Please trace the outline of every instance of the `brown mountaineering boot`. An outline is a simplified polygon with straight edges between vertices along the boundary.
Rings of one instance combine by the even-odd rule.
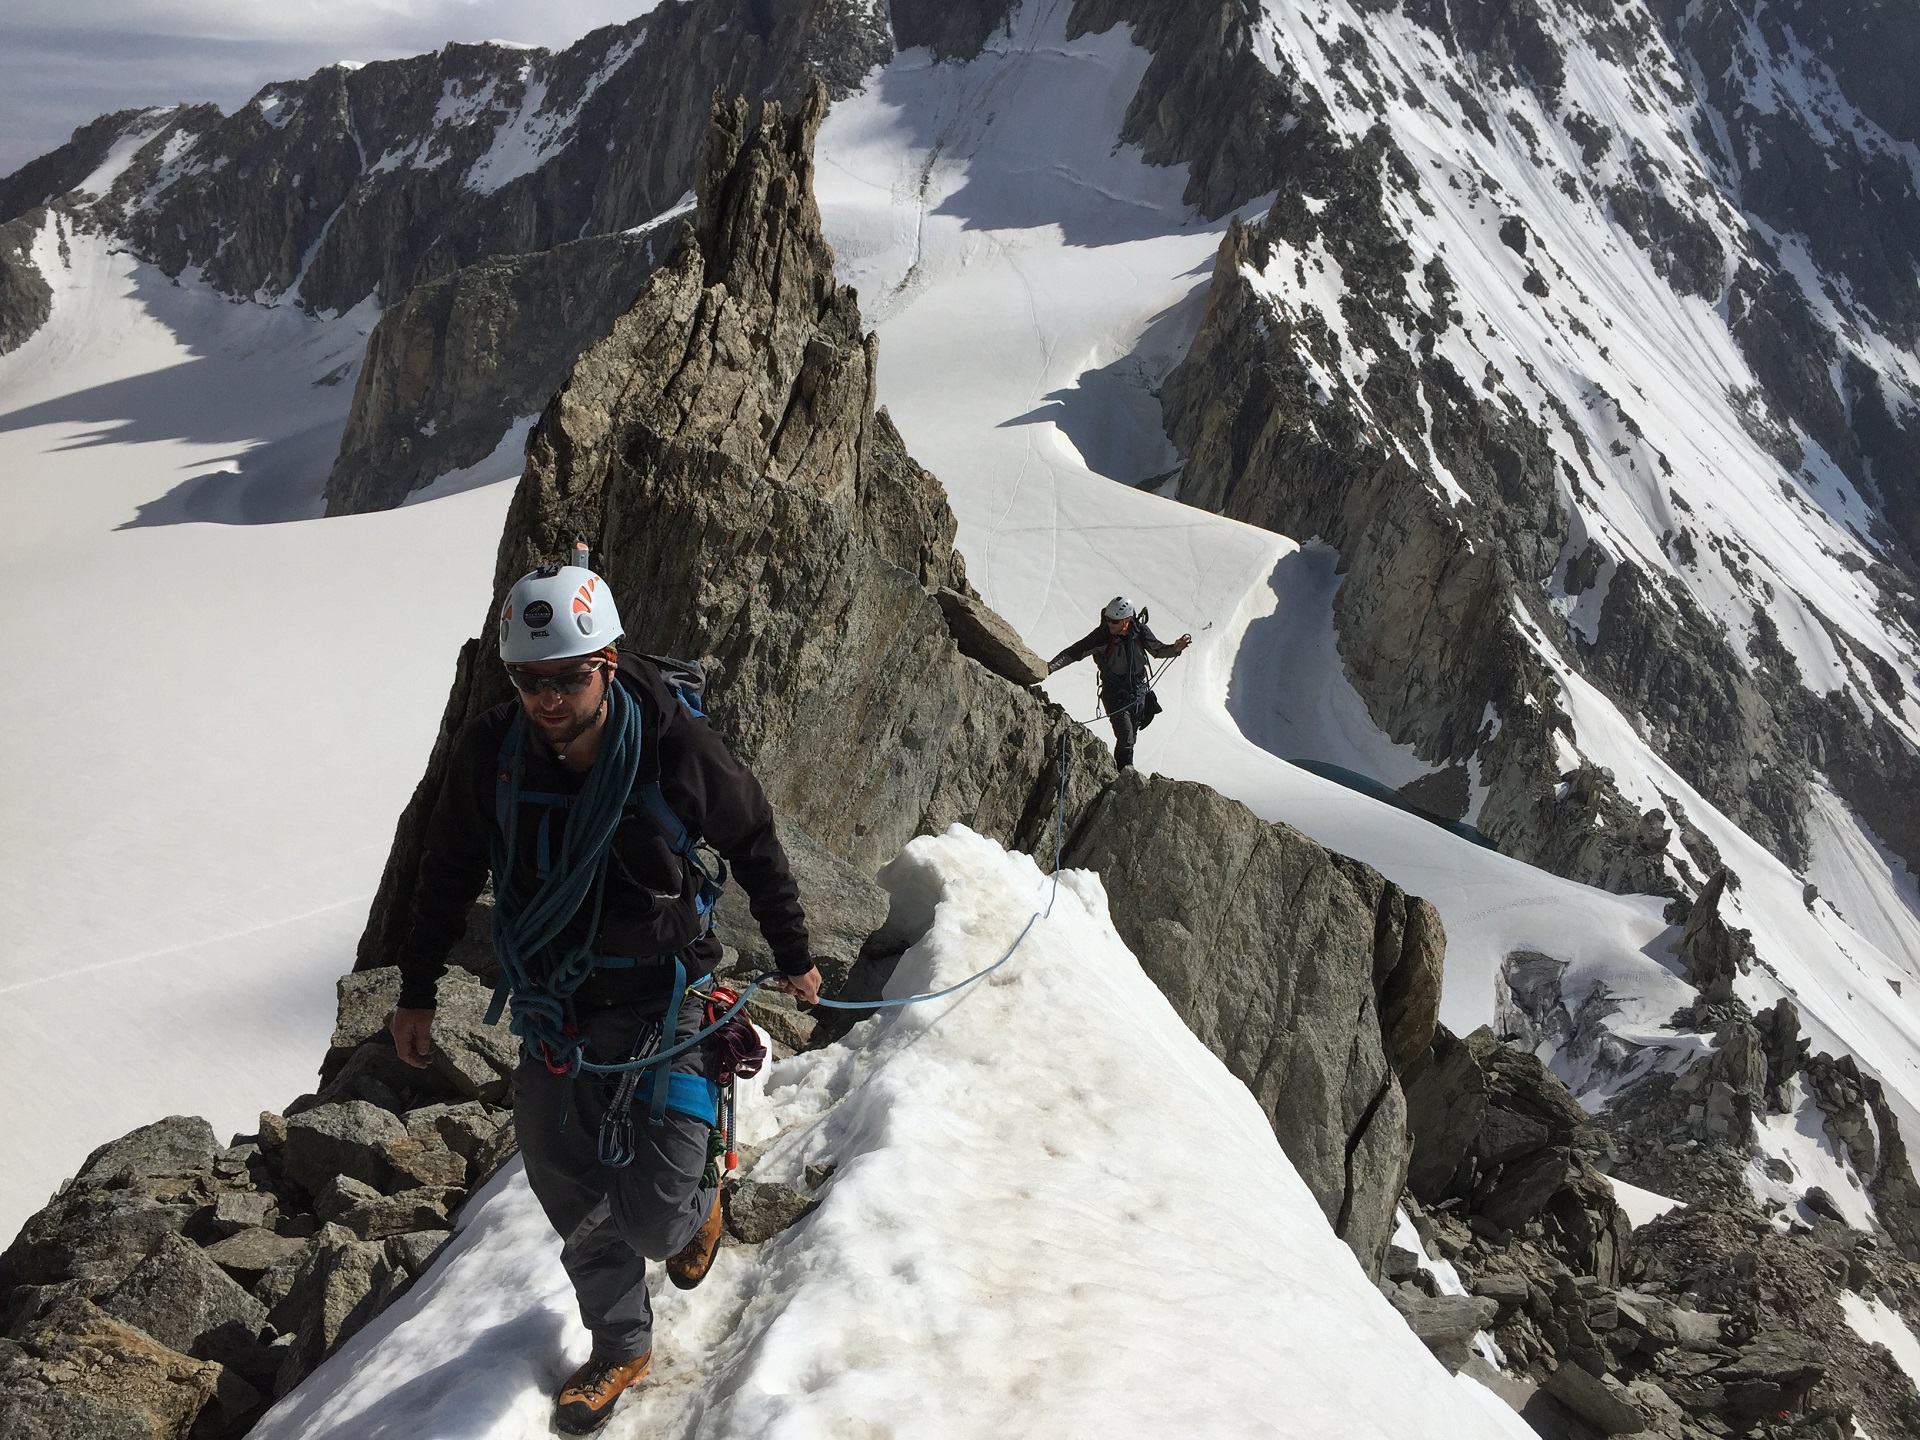
[[[674,1286],[684,1290],[692,1289],[704,1279],[711,1267],[723,1227],[721,1189],[716,1185],[710,1211],[702,1224],[683,1248],[663,1263]]]
[[[650,1364],[650,1351],[636,1358],[626,1360],[595,1355],[573,1373],[557,1393],[554,1421],[557,1428],[566,1434],[587,1434],[599,1429],[609,1418],[620,1395],[646,1376]]]

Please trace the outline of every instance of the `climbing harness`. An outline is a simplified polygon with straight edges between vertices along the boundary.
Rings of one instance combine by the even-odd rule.
[[[1184,651],[1167,658],[1158,668],[1149,668],[1148,677],[1143,687],[1133,700],[1112,710],[1101,710],[1087,720],[1074,720],[1076,724],[1087,727],[1099,721],[1143,705],[1153,694],[1154,686]],[[1140,723],[1143,729],[1147,722],[1144,718]]]

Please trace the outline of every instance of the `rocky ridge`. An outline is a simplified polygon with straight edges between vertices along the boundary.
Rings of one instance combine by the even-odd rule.
[[[0,221],[60,199],[85,221],[110,230],[171,276],[193,266],[213,288],[238,296],[295,297],[311,310],[345,312],[368,298],[393,306],[415,286],[487,257],[544,250],[574,239],[626,230],[667,210],[691,187],[712,90],[797,99],[812,66],[837,94],[848,93],[886,49],[884,18],[860,0],[784,0],[751,8],[726,0],[674,0],[627,24],[599,29],[562,52],[452,43],[433,55],[321,70],[307,79],[268,86],[230,117],[211,106],[123,112],[85,126],[69,143],[0,183]],[[73,191],[117,147],[126,162],[101,195]]]
[[[1915,272],[1896,230],[1915,190],[1882,133],[1856,112],[1831,181],[1863,194],[1888,165],[1886,201],[1839,243],[1836,211],[1822,220],[1829,288],[1810,298],[1763,230],[1818,205],[1790,177],[1845,95],[1792,110],[1736,101],[1726,51],[1782,89],[1790,44],[1777,29],[1738,33],[1710,7],[1673,20],[1673,60],[1649,11],[1550,5],[1506,11],[1412,4],[1362,7],[1385,16],[1380,40],[1322,23],[1327,78],[1310,84],[1281,51],[1274,63],[1289,99],[1282,178],[1267,216],[1223,240],[1200,334],[1161,392],[1169,435],[1187,457],[1179,497],[1257,525],[1334,544],[1347,578],[1334,603],[1343,659],[1376,722],[1444,773],[1474,772],[1478,826],[1513,854],[1609,889],[1693,895],[1719,862],[1676,798],[1628,787],[1586,753],[1560,694],[1570,674],[1595,684],[1690,785],[1794,868],[1808,864],[1808,784],[1823,777],[1899,855],[1915,860],[1920,766],[1913,715],[1912,551],[1900,533],[1919,413],[1902,362],[1874,361],[1869,334],[1912,354],[1904,308],[1877,276]],[[1732,336],[1760,384],[1737,410],[1749,432],[1766,433],[1790,501],[1843,474],[1873,519],[1839,544],[1815,517],[1806,547],[1839,561],[1833,575],[1881,576],[1857,592],[1879,622],[1863,632],[1813,609],[1844,678],[1828,693],[1806,673],[1768,613],[1792,580],[1720,533],[1631,413],[1645,398],[1622,392],[1572,269],[1472,153],[1496,139],[1627,234],[1672,289],[1727,305]],[[1413,244],[1442,182],[1500,221],[1498,237],[1544,324],[1593,367],[1581,414],[1535,370],[1567,359],[1539,349],[1446,259]],[[1643,97],[1698,116],[1694,136],[1674,130],[1664,159],[1592,119],[1567,75],[1573,51],[1587,49]],[[1615,484],[1651,487],[1672,516],[1658,546],[1640,550],[1603,517],[1596,496]],[[1470,154],[1443,176],[1412,162],[1395,105],[1426,106],[1466,140]],[[1453,57],[1452,72],[1407,69],[1412,44]],[[1313,285],[1332,285],[1335,303],[1313,300]],[[1689,76],[1722,76],[1700,96]],[[1743,595],[1729,605],[1713,571]]]
[[[1875,1087],[1847,1062],[1809,1056],[1789,1001],[1764,1017],[1743,1016],[1737,1001],[1723,1007],[1716,1045],[1679,1073],[1657,1073],[1629,1087],[1599,1116],[1589,1116],[1540,1060],[1483,1029],[1463,1040],[1437,1029],[1429,1058],[1403,1076],[1415,1149],[1404,1204],[1426,1255],[1450,1264],[1460,1285],[1443,1287],[1423,1257],[1397,1247],[1390,1252],[1380,1287],[1442,1361],[1495,1387],[1541,1435],[1644,1434],[1687,1440],[1708,1436],[1835,1437],[1920,1431],[1920,1394],[1889,1352],[1854,1333],[1846,1306],[1871,1303],[1920,1321],[1920,1249],[1909,1220],[1912,1177],[1903,1150],[1873,1153],[1878,1121],[1890,1121]],[[1825,1191],[1809,1190],[1806,1205],[1760,1208],[1746,1179],[1757,1117],[1782,1108],[1796,1076],[1814,1088],[1834,1152],[1856,1157],[1882,1224],[1873,1233],[1850,1228]],[[1614,1197],[1610,1175],[1685,1201],[1662,1217],[1632,1229]]]
[[[1408,1156],[1398,1078],[1433,1034],[1444,943],[1435,914],[1373,872],[1200,787],[1114,774],[1106,749],[1028,688],[1034,659],[968,588],[944,494],[872,403],[876,344],[834,273],[810,190],[812,141],[828,97],[817,85],[792,117],[770,101],[755,122],[745,100],[715,104],[695,212],[631,309],[578,361],[541,418],[500,547],[499,586],[582,534],[621,595],[641,648],[697,656],[709,666],[711,712],[774,796],[828,975],[852,997],[872,994],[890,963],[872,869],[914,834],[960,821],[1010,843],[1044,848],[1061,825],[1070,861],[1102,869],[1123,899],[1115,919],[1195,1031],[1258,1090],[1280,1137],[1337,1229],[1371,1270],[1382,1263]],[[429,1266],[460,1204],[512,1155],[510,1036],[483,1023],[491,956],[475,934],[441,987],[432,1070],[401,1065],[383,1029],[398,985],[391,966],[426,815],[456,726],[509,692],[489,645],[463,649],[439,742],[400,828],[316,1089],[222,1147],[201,1120],[175,1116],[101,1148],[0,1257],[0,1424],[21,1435],[237,1436]],[[1148,850],[1184,875],[1252,863],[1277,881],[1197,927],[1185,883],[1129,869]],[[728,1202],[735,1241],[755,1244],[806,1215],[810,1196],[752,1179],[752,1155]],[[755,1012],[788,1048],[832,1042],[834,1029],[777,1001]],[[732,973],[756,969],[758,939],[734,896],[722,911]],[[1230,983],[1252,1017],[1228,1027],[1221,999]]]

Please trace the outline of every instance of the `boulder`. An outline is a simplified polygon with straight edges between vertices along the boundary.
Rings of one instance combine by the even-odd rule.
[[[1015,683],[1028,686],[1038,685],[1048,677],[1047,665],[1028,646],[1016,630],[975,595],[943,586],[935,595],[947,620],[949,630],[962,654]]]
[[[727,1230],[743,1244],[759,1244],[784,1231],[819,1205],[819,1200],[801,1193],[784,1184],[746,1180],[731,1183],[725,1188]]]
[[[223,1192],[216,1197],[208,1228],[217,1237],[227,1237],[251,1228],[272,1229],[280,1216],[275,1196],[261,1192],[248,1190]]]
[[[403,1118],[409,1135],[424,1144],[435,1137],[455,1154],[469,1161],[495,1139],[501,1126],[511,1122],[511,1113],[492,1109],[479,1102],[467,1101],[456,1104],[436,1104],[407,1111]]]
[[[401,1233],[387,1237],[386,1246],[389,1259],[411,1276],[419,1276],[451,1238],[450,1232],[442,1227],[419,1231]]]
[[[337,1222],[363,1240],[378,1240],[409,1233],[449,1228],[448,1209],[464,1196],[464,1191],[413,1189],[359,1204],[337,1215]]]
[[[339,1175],[331,1178],[314,1196],[313,1203],[314,1213],[320,1220],[330,1222],[351,1209],[376,1202],[383,1198],[381,1190],[371,1185],[346,1175]]]
[[[1573,1179],[1577,1171],[1574,1161],[1566,1150],[1554,1149],[1539,1152],[1502,1169],[1491,1190],[1476,1205],[1477,1212],[1504,1230],[1517,1231],[1544,1211],[1549,1200]]]
[[[237,1281],[251,1290],[270,1270],[294,1257],[303,1257],[309,1247],[309,1241],[281,1236],[265,1229],[245,1229],[234,1233],[206,1248],[205,1256]]]
[[[203,1251],[181,1237],[165,1236],[152,1254],[96,1303],[103,1311],[142,1330],[170,1348],[200,1358],[233,1363],[254,1350],[267,1315],[266,1308]]]
[[[1508,1272],[1492,1272],[1478,1275],[1468,1287],[1473,1295],[1493,1300],[1498,1308],[1498,1320],[1503,1322],[1527,1303],[1531,1292],[1530,1283],[1524,1275]]]
[[[1713,1371],[1713,1377],[1724,1389],[1728,1409],[1734,1415],[1748,1419],[1774,1415],[1796,1408],[1809,1390],[1826,1374],[1827,1362],[1821,1346],[1810,1337],[1789,1329],[1762,1330],[1740,1348],[1735,1359]]]
[[[269,1317],[276,1329],[295,1336],[286,1348],[274,1386],[275,1397],[284,1396],[342,1343],[382,1309],[405,1282],[406,1273],[391,1262],[382,1243],[361,1241],[336,1225],[327,1225],[285,1297],[276,1305]]]
[[[164,1235],[181,1233],[207,1206],[190,1200],[182,1203],[159,1203],[136,1191],[70,1185],[44,1209],[30,1217],[0,1261],[0,1296],[15,1285],[41,1285],[78,1280],[90,1294],[112,1287],[148,1254]]]
[[[207,1122],[199,1117],[171,1116],[133,1131],[93,1151],[75,1177],[75,1183],[96,1185],[167,1176],[181,1176],[211,1171],[222,1150]]]
[[[1580,1419],[1603,1435],[1633,1434],[1646,1429],[1646,1418],[1626,1397],[1623,1389],[1608,1384],[1578,1364],[1566,1363],[1549,1373],[1541,1387]]]
[[[280,1161],[284,1173],[310,1195],[319,1196],[335,1176],[347,1176],[379,1189],[384,1189],[392,1173],[385,1151],[389,1143],[409,1140],[404,1125],[390,1112],[363,1100],[323,1105],[291,1117]]]
[[[382,1150],[390,1169],[386,1188],[393,1192],[407,1191],[418,1187],[459,1188],[465,1184],[467,1164],[436,1132],[421,1140],[409,1132],[405,1138],[391,1141]]]
[[[492,998],[491,989],[465,970],[453,968],[440,981],[433,1029],[434,1053],[431,1074],[441,1096],[496,1104],[510,1101],[511,1073],[518,1061],[518,1044],[504,1020],[491,1027],[483,1023]],[[425,1089],[421,1073],[405,1066],[392,1051],[385,1027],[399,994],[399,970],[389,966],[355,972],[340,979],[336,1027],[321,1078],[330,1084],[320,1097],[326,1103],[354,1097],[331,1092],[352,1082],[356,1068],[379,1082],[392,1097],[387,1108],[396,1108],[400,1096]]]
[[[1435,1204],[1455,1193],[1470,1177],[1471,1158],[1487,1117],[1487,1082],[1471,1049],[1443,1026],[1437,1026],[1428,1053],[1415,1061],[1401,1077],[1408,1110],[1407,1122],[1412,1141],[1407,1185],[1422,1204]]]
[[[1389,1298],[1414,1332],[1453,1373],[1459,1370],[1470,1352],[1469,1343],[1475,1334],[1493,1324],[1499,1309],[1497,1302],[1489,1298],[1455,1295],[1427,1296],[1403,1284]]]
[[[1712,1354],[1720,1351],[1724,1315],[1684,1309],[1663,1298],[1630,1290],[1622,1290],[1615,1295],[1615,1302],[1620,1322],[1631,1326],[1645,1337],[1644,1343],[1653,1347],[1676,1346],[1692,1352]]]
[[[13,1440],[186,1440],[209,1401],[224,1387],[234,1397],[236,1414],[245,1407],[245,1399],[228,1380],[221,1365],[178,1353],[137,1328],[121,1323],[83,1299],[72,1298],[52,1308],[18,1341],[0,1341],[0,1431]]]

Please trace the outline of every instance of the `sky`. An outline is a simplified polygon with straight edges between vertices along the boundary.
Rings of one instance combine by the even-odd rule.
[[[598,26],[625,21],[653,7],[653,0],[291,0],[7,0],[0,8],[0,176],[64,142],[75,128],[102,113],[136,106],[211,101],[230,111],[271,81],[304,76],[334,61],[387,59],[435,50],[449,41],[499,40],[561,48]]]

